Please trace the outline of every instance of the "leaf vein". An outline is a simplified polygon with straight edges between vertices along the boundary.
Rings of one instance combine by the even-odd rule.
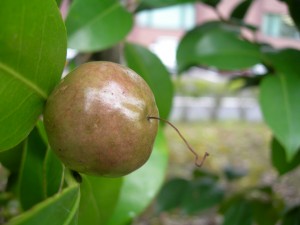
[[[26,86],[28,87],[41,97],[44,99],[47,99],[48,97],[47,93],[46,93],[39,87],[31,81],[27,79],[18,72],[8,66],[3,63],[0,62],[0,70],[2,70],[9,74],[10,75],[14,78],[22,83]]]

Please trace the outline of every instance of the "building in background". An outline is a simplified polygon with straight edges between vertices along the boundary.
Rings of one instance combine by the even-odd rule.
[[[206,5],[200,3],[192,4],[179,5],[163,8],[153,10],[143,11],[138,14],[136,18],[136,25],[129,37],[129,40],[147,46],[160,57],[167,67],[174,68],[176,64],[175,60],[176,48],[178,42],[184,33],[195,26],[211,20],[216,20],[221,16],[225,18],[229,16],[234,7],[242,1],[240,0],[223,0],[218,6],[217,11]],[[300,35],[295,27],[291,18],[288,14],[288,10],[285,4],[277,0],[255,0],[253,3],[246,16],[246,22],[259,28],[254,38],[250,33],[244,33],[249,38],[253,38],[259,41],[268,43],[278,48],[290,47],[300,49]]]

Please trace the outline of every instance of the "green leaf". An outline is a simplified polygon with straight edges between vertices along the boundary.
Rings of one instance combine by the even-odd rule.
[[[154,94],[161,118],[167,118],[170,112],[172,104],[173,94],[173,88],[171,80],[170,75],[165,67],[162,63],[157,56],[150,52],[149,50],[142,46],[130,43],[126,43],[124,50],[125,58],[128,66],[144,78],[152,90]]]
[[[79,212],[78,225],[95,224],[105,224],[111,216],[114,210],[116,204],[118,203],[119,193],[122,186],[123,178],[116,178],[112,179],[97,177],[82,175],[83,180],[80,188],[81,190],[81,198]]]
[[[124,39],[131,29],[133,24],[133,19],[131,14],[125,10],[117,0],[75,0],[70,7],[69,13],[66,19],[66,24],[68,36],[68,43],[69,47],[80,51],[87,52],[103,50],[112,46]]]
[[[134,218],[146,209],[158,192],[162,185],[166,172],[168,161],[168,156],[167,145],[166,140],[161,130],[159,130],[151,157],[145,165],[136,171],[124,177],[122,188],[119,194],[119,199],[114,211],[106,225],[126,225]]]
[[[59,159],[49,147],[48,147],[46,155],[44,161],[44,166],[43,164],[44,170],[44,185],[46,197],[52,196],[58,192],[62,185],[63,174],[64,172],[64,168],[60,160]]]
[[[226,211],[224,217],[223,225],[251,225],[253,221],[253,218],[251,206],[248,202],[242,199],[238,199],[240,200],[233,202],[233,203]]]
[[[234,8],[234,9],[231,13],[230,18],[238,19],[240,20],[244,19],[245,16],[248,10],[252,3],[252,0],[245,0],[241,2]]]
[[[288,49],[275,50],[269,46],[263,46],[263,50],[266,49],[263,53],[264,60],[266,61],[267,65],[273,67],[276,72],[281,73],[300,73],[299,60],[298,60],[300,56],[300,50],[286,48]]]
[[[38,130],[35,128],[31,133],[28,138],[24,143],[23,155],[22,160],[22,165],[20,169],[18,186],[19,190],[19,197],[22,208],[26,210],[32,207],[32,206],[45,199],[46,196],[44,191],[43,161],[46,153],[47,147],[44,143],[39,134]]]
[[[166,183],[161,190],[157,197],[157,200],[155,205],[155,209],[157,213],[159,213],[170,210],[176,208],[180,206],[182,200],[182,196],[186,193],[187,189],[189,186],[189,181],[179,178],[174,178]]]
[[[272,150],[271,155],[272,163],[273,167],[275,167],[279,174],[282,175],[289,172],[294,169],[298,166],[300,165],[300,149],[298,149],[298,151],[292,161],[288,161],[286,155],[285,150],[282,146],[276,139],[277,138],[273,138],[272,141],[271,148]]]
[[[18,144],[18,145],[11,149],[6,151],[0,152],[0,161],[2,165],[12,173],[18,173],[21,162],[22,155],[23,149],[23,143]]]
[[[199,26],[188,32],[186,34],[182,39],[177,50],[177,61],[179,69],[179,72],[186,70],[195,65],[214,67],[225,70],[236,70],[248,68],[260,62],[260,57],[259,46],[242,39],[238,36],[239,29],[221,24],[217,22],[211,22],[206,24]]]
[[[12,148],[22,141],[30,133],[43,110],[47,97],[59,80],[65,63],[66,47],[66,34],[63,22],[55,1],[51,0],[13,0],[2,0],[0,10],[1,31],[0,38],[0,91],[1,95],[0,104],[0,151]]]
[[[224,196],[224,191],[215,180],[216,179],[206,178],[198,179],[191,182],[182,199],[182,204],[181,202],[182,209],[184,212],[190,214],[205,210],[221,202]]]
[[[297,153],[300,146],[300,107],[299,103],[300,93],[300,77],[298,72],[293,70],[293,63],[283,58],[280,60],[274,60],[274,65],[278,66],[278,74],[268,76],[261,82],[260,89],[260,104],[265,121],[272,130],[276,138],[283,146],[286,152],[287,160],[290,161],[294,158]]]
[[[282,221],[282,225],[300,225],[300,206],[298,205],[288,210],[285,214]]]
[[[73,217],[76,217],[80,199],[79,187],[77,185],[65,189],[60,193],[40,203],[34,207],[30,210],[24,213],[8,222],[8,225],[41,225],[39,224],[48,225],[67,225],[76,224]]]
[[[202,2],[205,4],[206,4],[212,7],[216,7],[220,2],[220,0],[199,0]]]

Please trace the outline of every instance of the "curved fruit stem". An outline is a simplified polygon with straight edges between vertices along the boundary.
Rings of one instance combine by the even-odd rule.
[[[190,145],[188,142],[183,136],[176,126],[174,125],[170,122],[168,120],[153,116],[148,116],[147,118],[148,120],[153,119],[159,120],[166,123],[171,126],[171,127],[175,129],[175,130],[185,143],[189,150],[194,154],[195,158],[195,165],[199,167],[201,167],[203,164],[205,160],[209,155],[209,153],[205,152],[205,153],[201,160],[196,152]]]

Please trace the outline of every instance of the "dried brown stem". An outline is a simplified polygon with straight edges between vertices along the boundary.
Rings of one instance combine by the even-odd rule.
[[[171,126],[171,127],[175,129],[175,130],[185,143],[189,150],[194,154],[195,158],[195,164],[197,167],[201,167],[203,164],[207,156],[208,158],[209,154],[210,153],[205,152],[205,153],[201,160],[196,152],[190,145],[187,140],[186,140],[178,129],[177,127],[167,120],[158,117],[152,116],[148,116],[148,120],[153,119],[159,120],[164,122]]]

